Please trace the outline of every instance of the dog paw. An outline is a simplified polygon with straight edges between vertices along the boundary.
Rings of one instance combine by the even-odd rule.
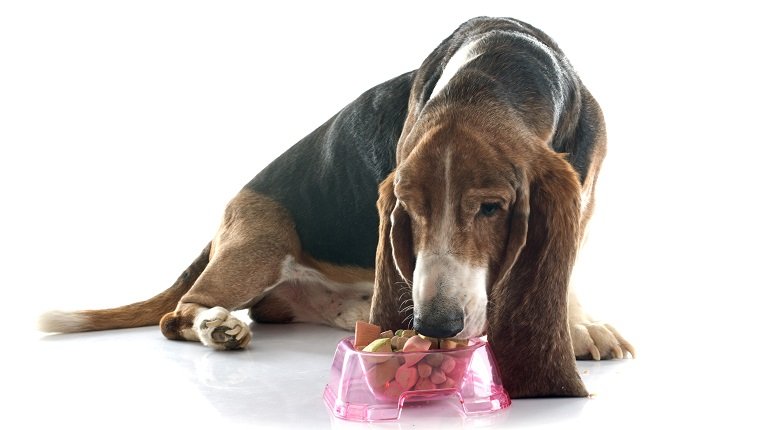
[[[221,350],[228,350],[241,349],[247,346],[251,339],[251,334],[247,325],[232,315],[227,309],[220,307],[215,307],[207,310],[200,313],[196,316],[193,328],[198,335],[199,339],[204,345]]]
[[[622,359],[628,354],[635,359],[635,350],[631,344],[620,335],[614,327],[608,324],[597,322],[592,323],[578,323],[571,326],[571,335],[576,359],[583,360],[591,359],[595,360],[610,359]]]

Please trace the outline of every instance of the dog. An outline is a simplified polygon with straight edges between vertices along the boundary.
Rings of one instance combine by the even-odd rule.
[[[610,325],[593,321],[584,311],[570,285],[573,264],[594,206],[595,183],[607,148],[603,113],[555,42],[537,28],[515,19],[479,17],[465,22],[426,58],[420,67],[370,89],[263,169],[229,202],[216,235],[171,287],[149,300],[113,309],[46,313],[39,321],[43,332],[77,332],[159,324],[167,339],[197,341],[215,349],[232,350],[248,346],[252,329],[230,312],[245,309],[256,323],[315,322],[351,330],[358,319],[394,329],[411,326],[427,336],[469,338],[487,334],[508,392],[514,397],[584,396],[588,394],[575,368],[575,358],[608,359],[634,355],[634,348]]]

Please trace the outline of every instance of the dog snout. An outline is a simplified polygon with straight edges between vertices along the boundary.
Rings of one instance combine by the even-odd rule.
[[[415,330],[419,333],[429,337],[440,338],[446,338],[453,337],[462,331],[464,327],[464,312],[460,309],[447,311],[437,310],[425,312],[421,312],[419,316],[414,317],[413,325]]]

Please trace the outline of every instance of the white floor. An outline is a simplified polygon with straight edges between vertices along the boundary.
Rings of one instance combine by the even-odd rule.
[[[395,423],[357,424],[333,418],[321,399],[335,345],[347,332],[320,326],[298,325],[254,325],[253,347],[241,352],[216,352],[194,343],[166,341],[155,327],[80,334],[32,337],[21,340],[13,350],[5,349],[3,391],[12,401],[3,403],[0,419],[3,428],[41,428],[52,425],[63,428],[184,428],[291,428],[295,429],[356,428],[408,429],[431,428],[521,428],[551,427],[601,429],[672,425],[682,429],[684,424],[709,424],[726,428],[752,427],[757,420],[748,421],[741,417],[752,410],[741,404],[743,397],[715,399],[717,393],[705,383],[703,392],[687,381],[720,378],[724,364],[717,363],[701,375],[685,375],[677,369],[690,358],[645,356],[634,360],[578,363],[579,371],[593,395],[587,399],[551,399],[517,400],[507,410],[477,419],[465,419],[452,403],[411,408],[403,411],[401,419]]]

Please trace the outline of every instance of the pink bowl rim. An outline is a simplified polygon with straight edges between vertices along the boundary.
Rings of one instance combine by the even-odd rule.
[[[471,344],[464,347],[460,347],[453,349],[432,349],[421,351],[413,351],[383,352],[367,352],[355,349],[353,342],[356,336],[348,336],[341,340],[338,347],[339,348],[341,344],[347,343],[353,353],[377,357],[380,356],[402,356],[406,354],[449,353],[462,353],[466,351],[473,351],[486,345],[488,342],[485,336],[477,338],[467,339]]]

